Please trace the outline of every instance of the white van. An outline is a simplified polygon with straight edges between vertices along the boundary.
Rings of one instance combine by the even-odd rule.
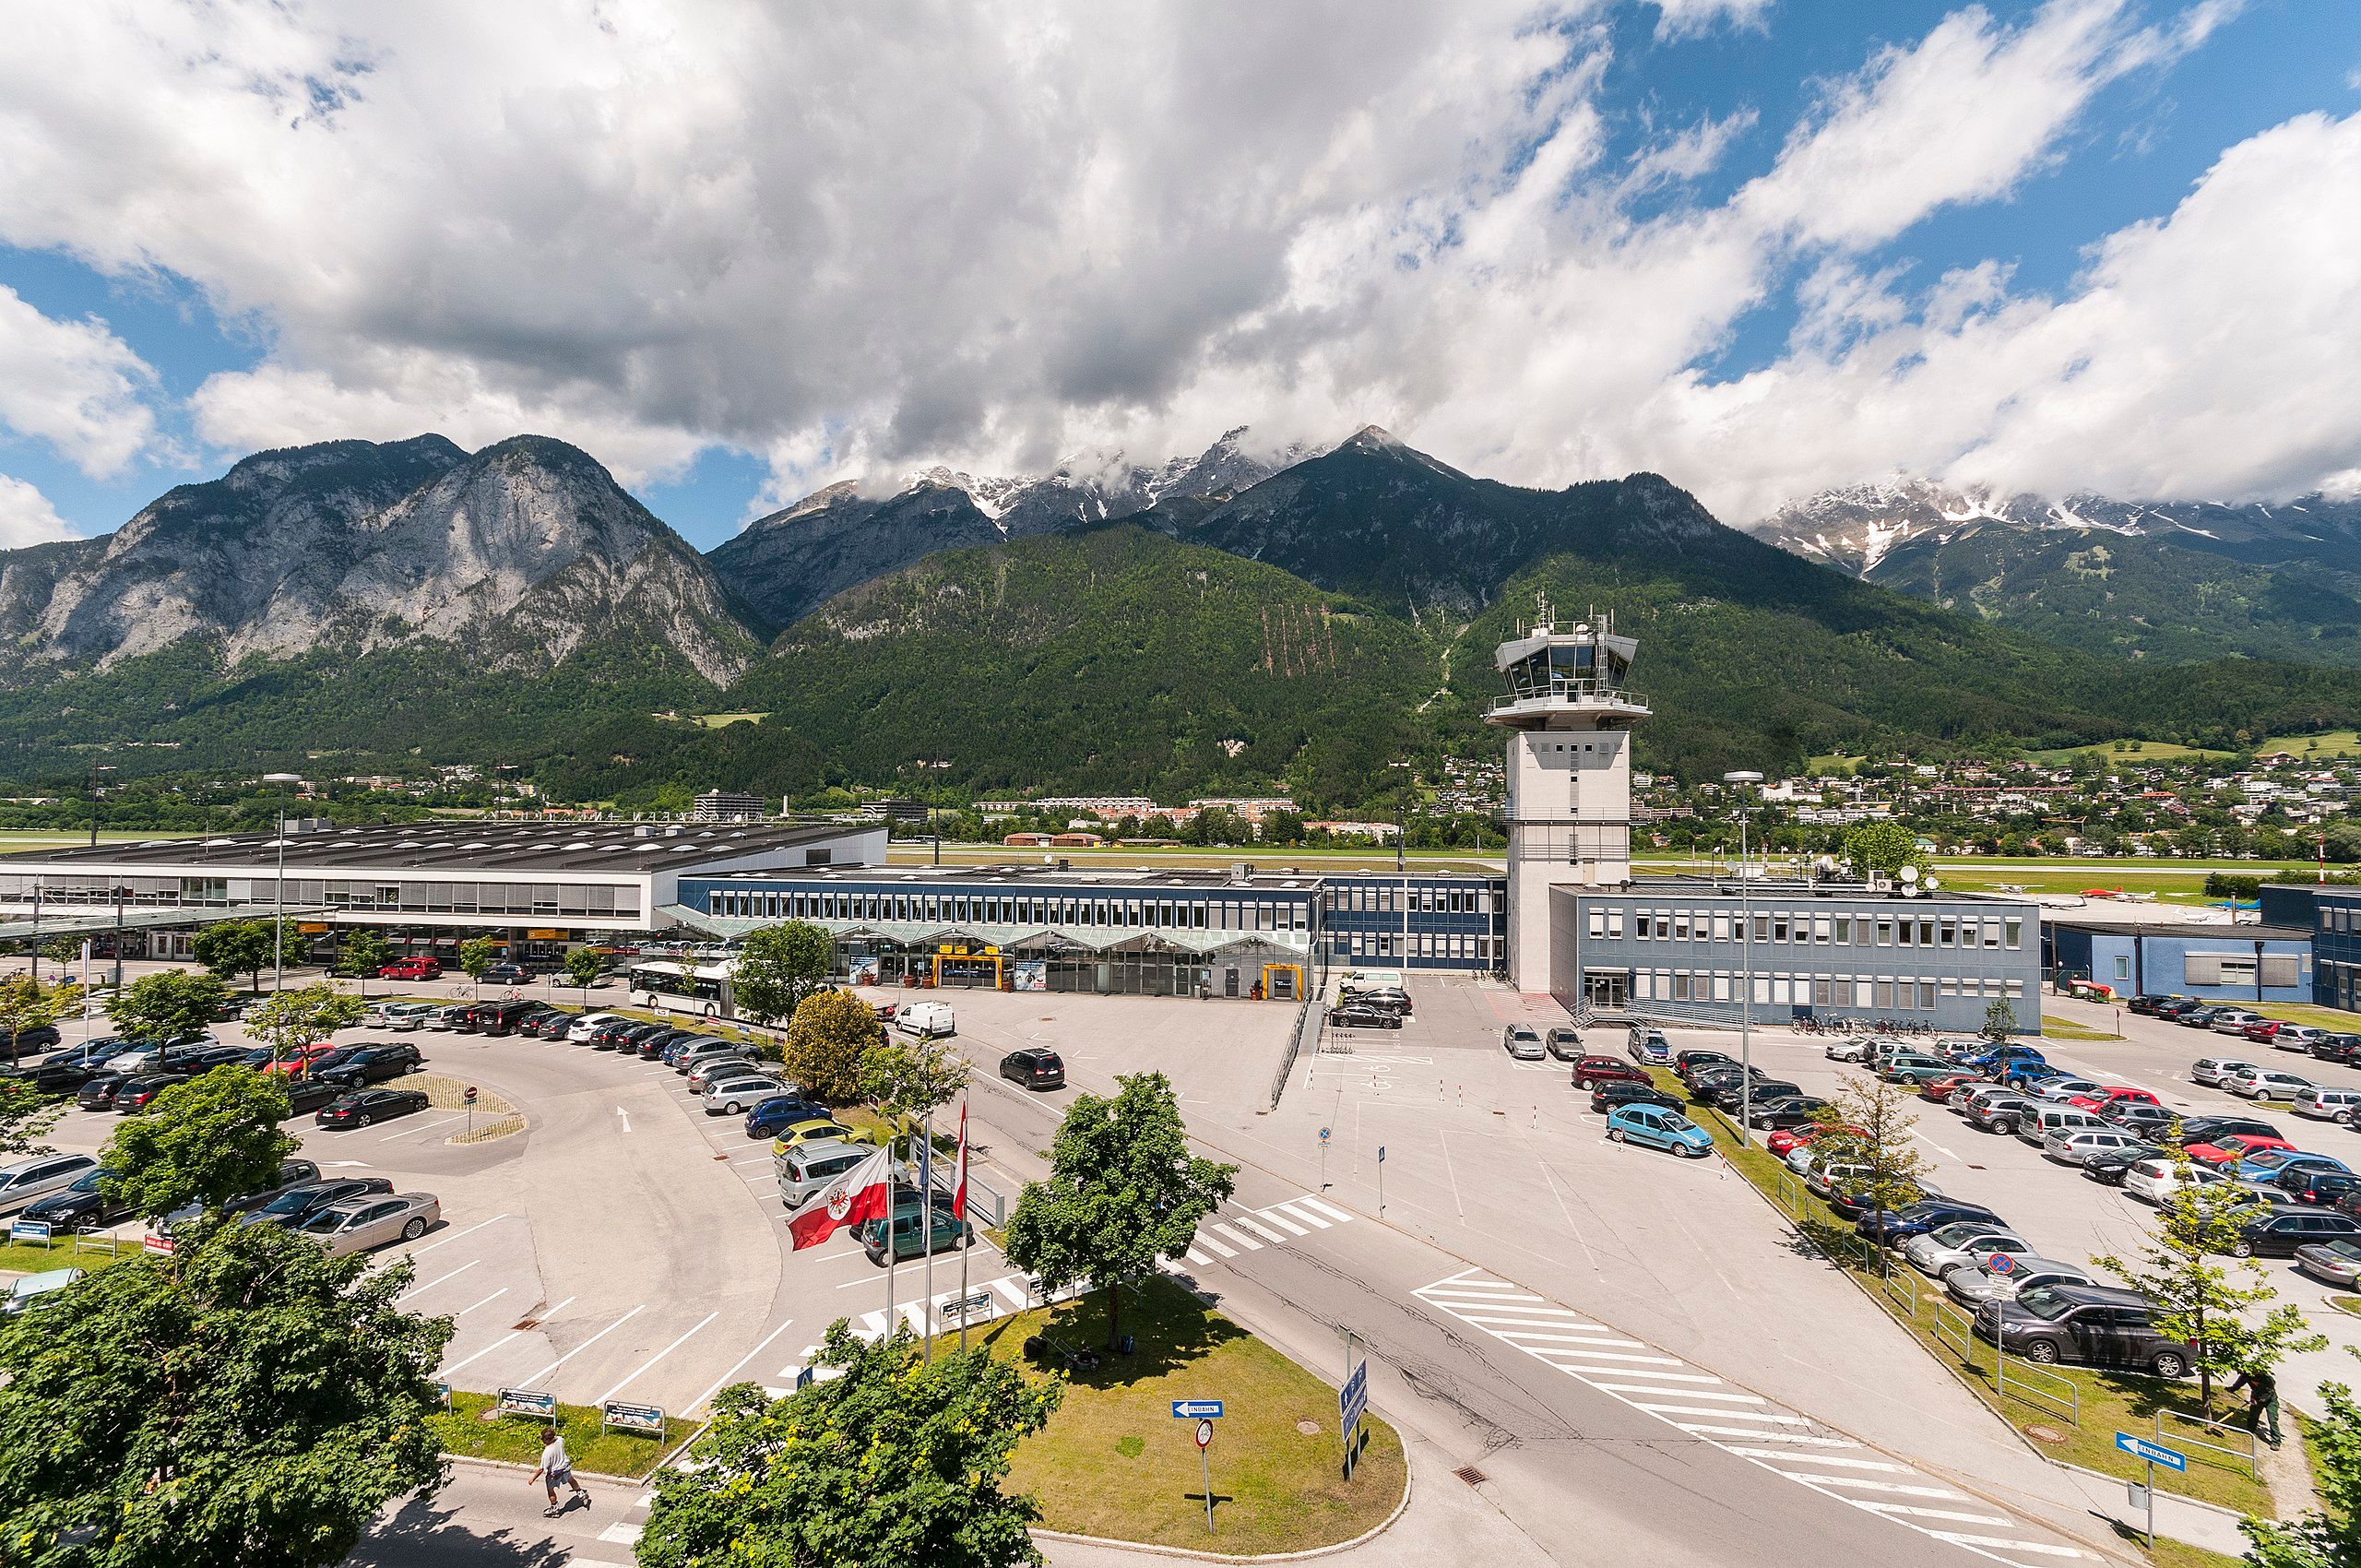
[[[908,1004],[898,1008],[894,1020],[896,1027],[922,1037],[947,1037],[955,1034],[955,1012],[951,1004],[943,1002],[926,1001]]]
[[[2069,1106],[2041,1106],[2037,1105],[2018,1126],[2016,1135],[2037,1147],[2044,1146],[2052,1134],[2085,1131],[2113,1130],[2110,1123],[2091,1112]]]

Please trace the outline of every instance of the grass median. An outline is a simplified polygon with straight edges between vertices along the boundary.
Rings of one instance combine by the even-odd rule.
[[[595,1408],[561,1404],[556,1421],[575,1467],[586,1472],[639,1478],[647,1476],[662,1457],[690,1436],[697,1423],[668,1417],[665,1436],[601,1430],[599,1413]],[[451,1410],[429,1418],[447,1454],[538,1466],[542,1447],[543,1419],[518,1415],[490,1416],[496,1400],[489,1394],[455,1390],[450,1394]]]
[[[2245,1452],[2245,1434],[2214,1432],[2181,1418],[2200,1414],[2194,1383],[2076,1367],[2034,1367],[2018,1357],[2008,1358],[2005,1381],[1995,1348],[1974,1336],[1966,1316],[1939,1283],[1926,1279],[1894,1253],[1884,1256],[1857,1237],[1854,1225],[1806,1189],[1801,1180],[1756,1144],[1741,1147],[1733,1121],[1699,1106],[1695,1120],[1714,1136],[1717,1149],[1825,1257],[1999,1417],[2053,1458],[2128,1480],[2145,1479],[2147,1468],[2113,1446],[2118,1430],[2147,1437],[2189,1455],[2189,1470],[2183,1476],[2158,1475],[2158,1488],[2238,1511],[2270,1515],[2274,1510],[2269,1489],[2254,1477]],[[2213,1420],[2242,1416],[2243,1401],[2225,1402],[2217,1390]],[[1664,1088],[1685,1093],[1678,1078],[1666,1069],[1649,1069]],[[2219,1454],[2199,1441],[2240,1450]]]
[[[71,1266],[93,1270],[140,1253],[143,1245],[137,1237],[110,1244],[105,1237],[68,1238],[61,1236],[46,1246],[35,1242],[0,1243],[0,1272],[38,1273]]]
[[[1310,1550],[1354,1538],[1388,1519],[1403,1497],[1407,1472],[1399,1434],[1373,1416],[1364,1417],[1364,1447],[1350,1480],[1342,1474],[1336,1388],[1250,1334],[1176,1284],[1157,1277],[1124,1293],[1122,1325],[1138,1342],[1133,1357],[1104,1356],[1098,1372],[1069,1376],[1066,1396],[1046,1428],[1017,1449],[1010,1486],[1038,1495],[1046,1528],[1079,1534],[1233,1554],[1263,1554]],[[1016,1359],[1027,1336],[1046,1333],[1070,1348],[1099,1347],[1108,1339],[1104,1292],[999,1320],[979,1331],[993,1354]],[[1208,1536],[1193,1422],[1170,1416],[1172,1400],[1217,1398],[1226,1404],[1209,1454],[1215,1504],[1215,1532]]]

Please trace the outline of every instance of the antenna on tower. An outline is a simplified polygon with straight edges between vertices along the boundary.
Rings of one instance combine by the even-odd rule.
[[[1545,590],[1536,590],[1536,601],[1540,624],[1546,626],[1553,624],[1549,603]]]

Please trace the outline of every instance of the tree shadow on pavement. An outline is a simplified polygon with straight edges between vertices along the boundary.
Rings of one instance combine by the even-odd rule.
[[[456,1521],[461,1507],[415,1496],[390,1515],[381,1517],[346,1562],[346,1568],[555,1568],[570,1560],[569,1549],[547,1538],[526,1539],[506,1527],[478,1531]]]

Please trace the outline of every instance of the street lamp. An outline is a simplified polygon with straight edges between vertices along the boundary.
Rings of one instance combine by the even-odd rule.
[[[285,773],[271,773],[263,776],[263,780],[279,786],[278,829],[276,842],[277,866],[274,889],[274,996],[283,989],[284,855],[286,826],[286,784],[303,782],[300,776]]]
[[[89,790],[90,796],[90,815],[89,848],[97,848],[100,816],[100,788],[98,777],[101,773],[116,770],[113,765],[94,765],[89,770]]]
[[[1742,811],[1738,817],[1741,837],[1738,872],[1741,889],[1741,921],[1744,956],[1741,1004],[1741,1091],[1739,1135],[1742,1146],[1750,1146],[1751,1068],[1750,1063],[1750,1010],[1752,987],[1750,889],[1747,870],[1747,817]],[[1760,787],[1765,777],[1757,770],[1733,770],[1723,775],[1725,784]]]

